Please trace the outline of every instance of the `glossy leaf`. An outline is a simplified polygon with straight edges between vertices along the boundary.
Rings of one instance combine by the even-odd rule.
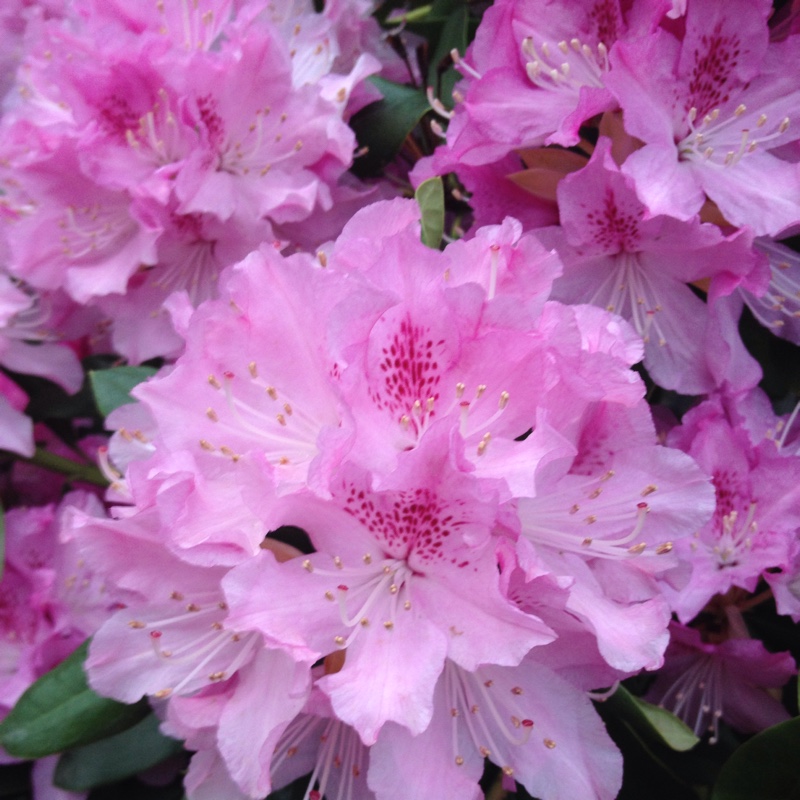
[[[415,193],[415,198],[420,207],[421,213],[421,241],[430,248],[438,249],[441,243],[444,230],[445,211],[444,206],[444,191],[441,177],[433,177],[420,184]]]
[[[135,366],[122,366],[104,370],[90,371],[89,376],[97,408],[104,417],[119,406],[132,402],[130,392],[134,387],[154,374],[157,370],[151,367]]]
[[[88,647],[88,640],[60,664],[29,687],[0,725],[0,743],[12,756],[29,759],[38,758],[92,742],[120,732],[134,725],[150,712],[145,700],[133,705],[127,705],[98,695],[88,687],[83,667]]]
[[[367,152],[356,160],[352,171],[359,175],[368,175],[373,174],[391,161],[399,151],[405,139],[431,107],[422,91],[374,76],[369,79],[383,95],[383,99],[369,105],[360,111],[351,119],[350,123],[355,132],[360,145],[367,148]]]
[[[55,772],[54,781],[57,786],[76,792],[87,791],[93,788],[125,779],[151,768],[182,751],[182,742],[160,734],[159,727],[160,721],[154,714],[150,714],[137,724],[125,731],[110,737],[64,753],[60,758]]]
[[[646,702],[632,694],[623,686],[619,686],[616,691],[605,703],[610,712],[619,717],[641,737],[659,742],[676,751],[682,752],[692,749],[700,740],[685,723],[667,710]]]
[[[800,716],[779,724],[760,733],[739,747],[723,767],[713,790],[711,800],[800,800],[800,761],[798,757],[800,750]]]

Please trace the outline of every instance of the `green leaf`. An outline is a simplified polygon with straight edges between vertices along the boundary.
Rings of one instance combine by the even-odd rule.
[[[629,692],[625,687],[620,685],[612,696],[605,701],[606,707],[631,727],[635,733],[644,739],[663,744],[676,751],[682,752],[692,749],[700,740],[686,724],[669,711],[642,700]]]
[[[421,209],[421,241],[430,248],[438,249],[441,243],[444,229],[445,212],[444,205],[444,191],[441,177],[433,177],[420,184],[415,193],[415,198]]]
[[[120,406],[133,402],[130,392],[134,387],[154,374],[157,370],[151,367],[137,366],[122,366],[104,370],[90,371],[89,377],[97,408],[104,417]]]
[[[447,20],[441,30],[441,34],[431,61],[428,73],[428,85],[432,86],[440,100],[447,108],[452,108],[454,104],[452,97],[453,88],[462,75],[449,63],[450,53],[455,48],[462,56],[467,48],[468,40],[468,26],[469,14],[468,7],[463,4],[456,8],[447,16]],[[442,68],[444,64],[450,64],[447,68]]]
[[[766,730],[753,737],[738,748],[722,768],[712,794],[712,800],[800,800],[800,761],[797,756],[800,751],[800,716]]]
[[[29,759],[39,758],[92,742],[123,731],[140,721],[150,710],[145,699],[134,705],[128,705],[96,695],[88,686],[83,668],[88,646],[88,640],[64,661],[29,687],[0,725],[0,744],[14,757]]]
[[[383,99],[369,105],[354,115],[350,122],[360,145],[368,148],[366,154],[356,159],[352,171],[361,176],[375,174],[394,158],[408,135],[431,107],[421,90],[394,83],[373,75],[370,80],[383,95]]]
[[[96,787],[126,779],[152,767],[181,752],[183,747],[180,741],[165,736],[159,732],[159,719],[151,713],[134,726],[123,732],[110,737],[64,753],[59,760],[53,780],[57,786],[75,792],[87,791]]]
[[[107,487],[109,482],[96,466],[89,464],[82,464],[50,452],[45,448],[37,447],[32,458],[23,459],[29,463],[62,474],[70,480],[82,481],[103,487]]]

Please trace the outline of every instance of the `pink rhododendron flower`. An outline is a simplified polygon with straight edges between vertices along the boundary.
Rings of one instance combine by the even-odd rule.
[[[499,0],[488,9],[460,68],[464,78],[457,88],[459,102],[447,133],[447,144],[433,155],[437,173],[449,171],[461,164],[478,165],[497,161],[511,150],[553,143],[569,146],[579,143],[579,127],[587,119],[617,106],[616,99],[604,85],[609,68],[609,52],[618,40],[647,30],[659,20],[644,4],[633,4],[626,15],[618,2],[544,3],[518,3]]]
[[[773,239],[763,237],[756,240],[755,248],[766,256],[769,262],[771,277],[767,291],[762,295],[757,295],[743,289],[741,293],[746,303],[759,322],[775,334],[796,344],[800,344],[800,256],[795,251]]]
[[[637,194],[652,214],[666,214],[687,220],[699,211],[707,198],[715,202],[724,217],[734,225],[749,225],[757,235],[774,235],[800,220],[800,176],[795,159],[784,161],[777,149],[797,139],[789,120],[797,118],[800,91],[785,65],[796,59],[800,41],[796,35],[779,42],[768,42],[767,17],[772,7],[770,2],[688,2],[683,39],[662,28],[644,37],[620,42],[610,55],[611,69],[605,81],[623,109],[626,131],[646,144],[629,156],[621,169],[635,180]]]
[[[5,513],[5,566],[0,588],[0,607],[3,624],[2,669],[0,673],[0,707],[4,716],[28,686],[70,654],[87,636],[94,632],[106,616],[112,601],[104,595],[107,587],[102,577],[81,561],[78,548],[72,544],[59,542],[60,521],[67,509],[81,508],[89,515],[102,516],[102,507],[93,495],[75,491],[59,505],[11,509]]]
[[[720,642],[704,641],[699,630],[674,623],[670,627],[672,638],[666,654],[666,662],[646,698],[672,711],[692,727],[696,735],[711,733],[710,743],[718,739],[720,719],[746,734],[755,732],[789,719],[790,715],[776,699],[769,694],[768,689],[782,686],[798,671],[789,653],[769,653],[758,640],[733,637]]]
[[[175,363],[133,391],[140,405],[115,411],[109,465],[120,470],[114,490],[124,501],[105,522],[74,515],[73,537],[82,543],[87,563],[104,565],[108,580],[132,595],[95,636],[87,665],[97,690],[130,702],[143,694],[165,702],[165,730],[182,735],[196,752],[186,783],[193,800],[224,790],[230,797],[262,797],[290,767],[285,739],[324,724],[359,757],[357,779],[379,798],[395,796],[386,779],[397,753],[426,749],[426,776],[472,796],[484,748],[546,800],[574,791],[610,799],[619,786],[619,758],[584,695],[585,689],[661,663],[670,609],[660,587],[679,565],[670,550],[711,514],[712,487],[687,455],[657,444],[641,381],[629,368],[641,358],[643,344],[625,321],[594,306],[569,307],[547,299],[560,262],[512,218],[437,252],[422,245],[417,204],[397,199],[361,211],[316,255],[283,256],[268,244],[228,269],[221,278],[219,299],[205,302],[190,316],[179,302],[173,313],[187,345]],[[488,680],[511,688],[471,726],[453,728],[451,708],[471,707]],[[336,784],[327,766],[337,752],[321,748],[308,792],[353,793],[344,771]],[[306,531],[313,552],[299,555],[270,534],[288,525]],[[559,707],[539,692],[542,685],[556,689],[581,725],[559,723]],[[328,710],[304,709],[312,681]],[[260,686],[271,669],[280,675],[273,695]],[[323,658],[324,675],[312,675],[311,664]],[[540,727],[531,741],[524,719]],[[311,723],[309,713],[332,721]]]
[[[268,553],[233,570],[225,583],[234,625],[259,628],[270,641],[282,643],[299,656],[316,658],[338,648],[348,648],[344,669],[319,681],[339,717],[356,728],[366,743],[373,743],[386,720],[394,720],[418,734],[430,721],[432,692],[447,655],[469,670],[481,663],[516,664],[531,647],[553,639],[548,627],[514,608],[502,597],[497,576],[492,533],[498,504],[478,481],[453,471],[442,456],[442,437],[430,434],[381,492],[371,492],[364,476],[350,470],[342,475],[329,504],[300,497],[288,518],[307,530],[318,551],[305,559],[294,559],[278,565]],[[251,590],[256,584],[262,587],[257,596]]]
[[[631,321],[645,342],[644,364],[657,384],[687,394],[700,394],[715,389],[715,376],[711,375],[704,356],[709,347],[708,309],[686,284],[710,278],[710,300],[731,293],[740,283],[759,293],[766,285],[766,275],[752,247],[752,238],[745,230],[725,238],[715,226],[694,220],[684,222],[653,214],[636,198],[634,182],[621,173],[611,157],[611,142],[602,136],[586,168],[568,175],[557,187],[562,226],[548,230],[547,242],[555,246],[565,264],[565,275],[557,281],[554,296],[569,302],[590,302],[620,314]]]
[[[689,412],[681,425],[669,433],[668,442],[685,450],[712,476],[716,493],[716,508],[713,519],[699,530],[694,538],[678,542],[679,554],[693,565],[691,581],[673,599],[675,610],[682,621],[690,621],[714,594],[724,594],[732,585],[754,591],[760,576],[773,568],[788,567],[793,544],[800,524],[800,505],[798,501],[800,462],[796,456],[780,454],[773,441],[752,442],[736,409],[724,405],[720,396],[714,396]]]

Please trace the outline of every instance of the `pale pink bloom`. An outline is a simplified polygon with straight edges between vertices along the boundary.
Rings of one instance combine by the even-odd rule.
[[[64,288],[70,296],[81,303],[99,295],[124,291],[129,279],[141,264],[156,263],[155,241],[161,231],[152,219],[136,219],[132,214],[132,198],[123,193],[105,189],[82,174],[74,147],[65,144],[16,176],[24,182],[29,201],[21,197],[19,218],[6,224],[10,253],[9,271],[38,289]]]
[[[265,215],[277,223],[295,221],[307,217],[315,207],[330,208],[328,185],[315,170],[329,162],[337,164],[340,174],[350,165],[355,145],[354,134],[341,119],[338,107],[321,97],[315,86],[291,86],[291,58],[275,35],[268,37],[249,36],[215,54],[197,53],[175,81],[177,91],[185,97],[188,111],[200,131],[202,146],[193,150],[176,180],[175,191],[182,204],[179,211],[213,213],[224,221],[237,212],[256,217]]]
[[[70,535],[79,542],[88,563],[101,566],[110,581],[129,595],[122,609],[116,612],[95,636],[86,662],[90,682],[97,691],[125,702],[134,702],[145,694],[164,697],[174,694],[190,694],[225,678],[251,657],[255,646],[252,636],[236,642],[233,632],[223,629],[225,607],[219,592],[219,581],[225,570],[221,568],[206,569],[184,565],[158,543],[155,513],[141,512],[135,518],[96,521],[75,514],[70,524]]]
[[[239,263],[229,274],[221,299],[207,303],[192,316],[187,333],[187,350],[173,370],[137,388],[135,394],[159,421],[157,446],[171,452],[184,450],[207,459],[220,471],[249,461],[268,464],[274,469],[279,492],[292,491],[306,484],[324,493],[328,470],[346,451],[353,423],[330,373],[334,363],[325,346],[329,315],[346,288],[332,274],[312,267],[310,257],[298,255],[285,259],[268,246]]]
[[[384,723],[392,719],[417,734],[426,728],[431,718],[433,689],[447,657],[469,670],[482,663],[516,664],[533,646],[552,640],[552,632],[535,617],[520,612],[503,597],[497,571],[493,531],[499,511],[490,486],[448,466],[446,430],[431,431],[379,492],[370,490],[368,476],[346,468],[338,478],[331,502],[300,495],[288,501],[286,519],[308,531],[317,553],[278,564],[269,553],[235,568],[225,582],[234,625],[261,630],[268,640],[305,659],[348,648],[344,669],[320,680],[319,687],[330,697],[336,716],[355,727],[366,744],[374,743]]]
[[[274,241],[272,227],[267,220],[235,216],[223,222],[211,214],[181,214],[176,211],[177,203],[174,198],[166,206],[147,199],[136,203],[163,229],[156,246],[156,262],[150,269],[142,269],[130,278],[124,294],[110,294],[98,299],[95,304],[110,318],[113,349],[135,364],[159,356],[176,357],[183,349],[184,339],[175,329],[166,301],[173,292],[184,291],[192,307],[217,296],[220,275],[225,268],[243,258],[265,241]]]
[[[517,667],[482,666],[471,673],[448,661],[435,690],[433,719],[424,733],[414,736],[400,726],[388,722],[371,751],[369,782],[379,800],[399,800],[432,792],[438,796],[477,800],[483,796],[477,782],[483,772],[485,758],[500,766],[505,776],[512,778],[541,800],[566,800],[578,797],[594,800],[612,800],[619,791],[622,774],[622,759],[585,693],[536,661],[537,650]]]

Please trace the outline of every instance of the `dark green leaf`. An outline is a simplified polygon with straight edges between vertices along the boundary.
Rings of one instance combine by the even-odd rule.
[[[758,734],[738,748],[722,768],[712,794],[712,800],[800,800],[800,761],[797,756],[800,751],[800,716],[779,724]]]
[[[120,406],[132,402],[130,392],[134,387],[158,371],[151,367],[137,366],[122,366],[109,369],[96,371],[90,371],[89,376],[97,408],[104,417]]]
[[[94,465],[80,463],[51,452],[45,448],[37,447],[32,457],[24,460],[35,465],[64,475],[70,480],[83,481],[106,488],[109,482],[98,468]]]
[[[444,191],[441,177],[433,177],[420,184],[415,193],[415,198],[420,207],[421,213],[421,241],[430,248],[438,249],[441,243],[444,229],[445,210],[444,205]]]
[[[181,742],[163,735],[158,729],[160,721],[154,714],[149,714],[139,723],[125,731],[110,737],[64,753],[59,760],[53,780],[57,786],[76,792],[80,792],[128,778],[152,767],[181,752],[183,748]]]
[[[450,53],[455,48],[462,56],[467,48],[468,38],[468,25],[469,13],[466,5],[460,5],[449,14],[441,32],[428,72],[428,83],[434,90],[437,96],[446,107],[452,108],[454,104],[452,97],[453,88],[461,76],[450,62]]]
[[[88,640],[60,664],[29,687],[0,725],[0,744],[13,756],[29,759],[38,758],[92,742],[123,731],[140,721],[150,710],[145,700],[133,705],[127,705],[97,695],[88,686],[83,668],[88,646]]]
[[[374,174],[392,160],[398,152],[407,136],[431,107],[422,91],[388,81],[379,77],[374,76],[369,79],[383,95],[383,99],[369,105],[354,115],[350,123],[355,132],[360,146],[368,148],[367,153],[356,160],[353,169],[358,175],[367,175]]]
[[[616,691],[604,704],[609,711],[623,720],[642,738],[666,745],[673,750],[683,752],[693,748],[700,740],[688,726],[669,711],[646,702],[632,694],[622,685]]]

